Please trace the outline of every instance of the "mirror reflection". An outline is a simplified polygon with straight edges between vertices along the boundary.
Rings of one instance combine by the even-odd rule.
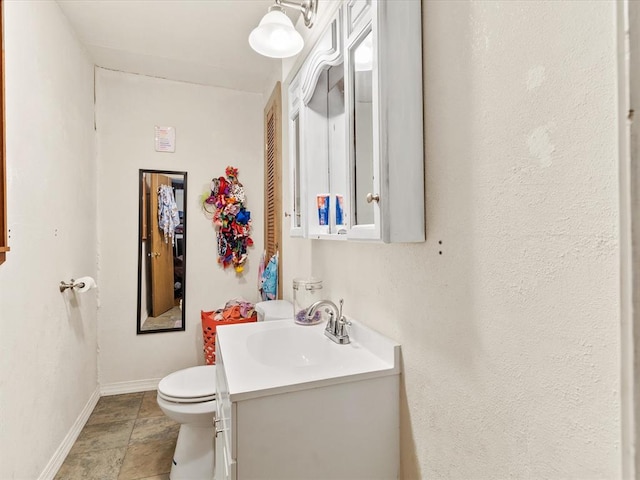
[[[301,207],[301,184],[300,176],[301,168],[300,145],[300,119],[298,114],[293,121],[294,140],[292,156],[294,159],[293,170],[293,207],[294,213],[293,220],[293,228],[302,228]]]
[[[319,75],[312,98],[305,107],[305,130],[314,134],[305,139],[306,175],[313,181],[313,190],[307,201],[308,212],[314,223],[312,234],[319,233],[327,234],[336,233],[345,224],[344,215],[336,215],[336,204],[338,198],[343,199],[347,189],[347,166],[345,161],[346,141],[346,124],[344,86],[344,64],[340,63],[323,70]],[[297,136],[295,142],[300,142]]]
[[[369,32],[354,48],[352,53],[353,63],[353,103],[352,107],[354,122],[353,126],[354,148],[354,171],[353,198],[355,202],[355,216],[353,223],[359,225],[374,224],[374,205],[367,202],[367,194],[372,193],[373,181],[373,82],[373,51],[372,32]]]
[[[186,196],[187,172],[149,170],[139,170],[139,227],[138,250],[138,313],[137,330],[138,334],[181,330],[185,330],[184,312],[186,249]]]
[[[346,122],[344,84],[344,63],[332,67],[328,71],[329,88],[327,96],[327,110],[329,153],[329,190],[331,194],[330,205],[330,215],[331,233],[340,233],[341,228],[345,234],[344,226],[346,221],[344,213],[344,205],[343,200],[347,189],[347,165],[345,161],[346,141]],[[342,202],[338,206],[337,202]]]

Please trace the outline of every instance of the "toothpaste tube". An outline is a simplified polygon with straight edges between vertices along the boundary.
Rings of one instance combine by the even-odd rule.
[[[336,219],[336,225],[343,225],[345,224],[344,219],[344,206],[343,204],[344,200],[342,195],[336,195],[335,197]]]
[[[317,196],[317,208],[318,212],[319,224],[323,226],[329,224],[329,194],[322,194]]]

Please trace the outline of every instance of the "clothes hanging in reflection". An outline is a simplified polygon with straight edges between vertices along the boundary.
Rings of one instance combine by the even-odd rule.
[[[175,243],[175,232],[180,222],[179,214],[172,187],[168,185],[160,185],[158,188],[158,222],[160,230],[162,231],[164,235],[165,243],[168,243],[170,237],[173,246]]]

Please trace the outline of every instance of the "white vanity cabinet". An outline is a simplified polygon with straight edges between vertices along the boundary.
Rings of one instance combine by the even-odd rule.
[[[261,322],[218,329],[223,333],[217,348],[217,404],[216,467],[215,480],[283,479],[398,479],[399,472],[399,346],[384,360],[376,354],[357,357],[366,347],[357,343],[352,347],[337,345],[324,337],[322,327],[316,328],[318,341],[332,342],[326,349],[339,348],[327,357],[327,365],[293,366],[266,364],[254,360],[255,353],[247,352],[245,346],[252,343],[251,334],[262,329],[294,328],[297,333],[313,327],[295,326],[292,320],[286,324],[279,322]],[[264,344],[265,357],[273,356],[294,359],[295,355],[281,351],[287,348]],[[353,348],[355,353],[349,358],[347,348]],[[270,348],[281,348],[273,353]]]
[[[235,443],[234,444],[235,429],[231,427],[232,421],[236,416],[231,409],[236,407],[230,402],[228,385],[223,362],[220,352],[218,352],[216,362],[216,411],[214,416],[215,434],[213,441],[214,443],[214,480],[228,480],[237,479]]]
[[[425,240],[422,72],[422,26],[421,1],[345,0],[332,24],[339,24],[334,30],[341,36],[335,42],[335,65],[340,64],[341,76],[337,83],[328,72],[324,89],[330,92],[333,85],[341,85],[342,98],[328,96],[322,97],[324,111],[308,102],[310,90],[304,88],[310,73],[327,67],[318,64],[317,50],[323,51],[322,42],[326,42],[327,34],[323,35],[291,82],[289,89],[290,147],[292,170],[292,189],[297,223],[292,222],[292,234],[309,238],[345,238],[349,240],[370,240],[387,242],[419,242]],[[330,224],[324,229],[318,225],[317,194],[330,193]],[[342,197],[343,223],[337,224],[337,196]],[[336,116],[336,100],[342,100],[343,113]],[[323,77],[318,75],[317,85],[322,85]]]

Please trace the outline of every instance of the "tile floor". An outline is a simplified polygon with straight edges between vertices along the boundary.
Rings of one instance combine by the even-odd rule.
[[[56,476],[55,480],[168,480],[174,450],[179,428],[179,424],[164,416],[157,404],[155,391],[101,397]]]
[[[144,322],[141,328],[142,331],[159,329],[174,328],[178,328],[182,326],[182,310],[178,305],[168,311],[157,317],[153,317],[149,316]]]

